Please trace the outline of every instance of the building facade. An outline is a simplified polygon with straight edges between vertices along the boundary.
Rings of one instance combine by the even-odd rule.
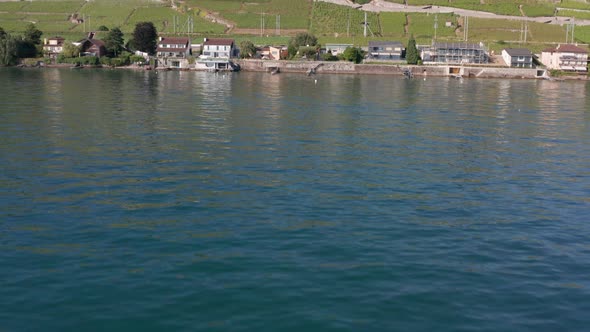
[[[502,57],[506,64],[510,67],[527,68],[531,68],[534,66],[533,61],[533,56],[529,49],[522,48],[510,48],[502,50]]]
[[[430,49],[422,49],[422,58],[424,62],[443,63],[463,64],[467,63],[472,64],[484,64],[489,62],[489,57],[487,51],[482,43],[477,44],[463,43],[433,43]]]
[[[205,38],[203,43],[202,52],[197,61],[196,68],[198,69],[213,70],[235,70],[235,67],[231,59],[238,57],[239,51],[236,46],[233,39],[219,38]]]
[[[183,37],[160,37],[157,45],[156,54],[158,59],[158,63],[160,66],[172,68],[188,68],[189,64],[188,58],[191,54],[191,46],[189,38]]]
[[[58,54],[62,53],[65,40],[64,38],[60,37],[53,37],[48,39],[44,39],[43,48],[43,52],[47,57],[52,58],[56,58]]]
[[[556,47],[543,50],[541,54],[541,62],[549,69],[579,72],[583,73],[588,71],[588,51],[572,44],[560,44]]]
[[[403,56],[404,48],[403,44],[401,42],[393,41],[369,41],[368,50],[369,58],[377,60],[401,60]]]

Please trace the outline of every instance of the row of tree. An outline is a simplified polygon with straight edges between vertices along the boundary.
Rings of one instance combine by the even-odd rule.
[[[18,59],[31,58],[35,58],[43,55],[43,47],[41,38],[44,33],[31,23],[27,27],[22,35],[13,35],[8,33],[0,26],[0,64],[5,66],[14,65],[18,62]],[[118,56],[129,50],[138,50],[150,54],[154,54],[156,50],[158,34],[153,22],[141,22],[136,24],[132,37],[126,44],[123,32],[117,27],[110,29],[106,28],[108,31],[103,39],[107,53],[107,57],[113,58]],[[67,58],[79,57],[81,51],[79,47],[70,42],[64,43],[62,57]]]
[[[8,33],[0,26],[0,65],[14,65],[19,58],[24,58],[35,57],[42,49],[41,41],[42,31],[38,30],[34,24],[29,24],[24,32],[22,36],[15,36]]]
[[[152,55],[156,52],[158,34],[153,22],[141,22],[136,24],[131,38],[126,44],[123,32],[117,27],[110,29],[101,26],[102,30],[109,30],[103,40],[109,58],[117,57],[127,50],[138,50]],[[7,33],[0,27],[0,65],[14,65],[19,58],[27,58],[36,57],[42,54],[41,36],[43,32],[36,28],[34,24],[30,24],[26,29],[23,36],[13,36]],[[317,37],[312,34],[303,32],[292,37],[288,45],[288,57],[292,59],[298,56],[310,59],[319,59],[319,46]],[[364,58],[365,53],[362,49],[355,47],[348,47],[339,58],[328,54],[322,55],[322,60],[332,61],[339,60],[345,60],[360,63]],[[406,51],[406,59],[409,64],[417,64],[420,60],[415,40],[412,35],[409,41]],[[240,44],[242,57],[254,57],[257,49],[251,41],[245,41]],[[62,57],[69,58],[79,56],[81,50],[71,43],[65,43]]]

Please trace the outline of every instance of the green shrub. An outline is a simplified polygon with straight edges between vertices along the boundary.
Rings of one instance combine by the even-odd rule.
[[[340,59],[336,56],[335,56],[331,53],[323,53],[321,57],[323,61],[337,61]]]
[[[104,56],[100,58],[100,62],[102,65],[109,66],[111,65],[111,58],[109,58],[105,56]]]
[[[129,61],[132,63],[142,63],[146,62],[145,58],[141,56],[137,55],[132,55],[129,57]],[[189,61],[190,63],[190,58]]]

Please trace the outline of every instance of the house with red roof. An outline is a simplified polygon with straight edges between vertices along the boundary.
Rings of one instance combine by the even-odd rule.
[[[556,47],[543,50],[541,54],[541,61],[548,69],[552,69],[585,73],[588,71],[588,51],[582,48],[572,44],[560,44]]]
[[[158,65],[163,67],[174,68],[189,68],[189,61],[188,59],[191,54],[191,46],[190,39],[186,37],[160,37],[157,44],[156,55],[158,59]]]

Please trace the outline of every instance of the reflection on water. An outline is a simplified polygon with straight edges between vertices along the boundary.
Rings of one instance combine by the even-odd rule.
[[[41,326],[49,330],[128,330],[129,325],[166,330],[381,330],[386,326],[404,330],[585,330],[588,325],[589,230],[590,199],[588,84],[583,82],[453,79],[405,80],[391,76],[317,75],[313,77],[295,74],[165,72],[108,70],[32,70],[0,69],[0,259],[4,268],[0,269],[0,329],[25,330]]]

